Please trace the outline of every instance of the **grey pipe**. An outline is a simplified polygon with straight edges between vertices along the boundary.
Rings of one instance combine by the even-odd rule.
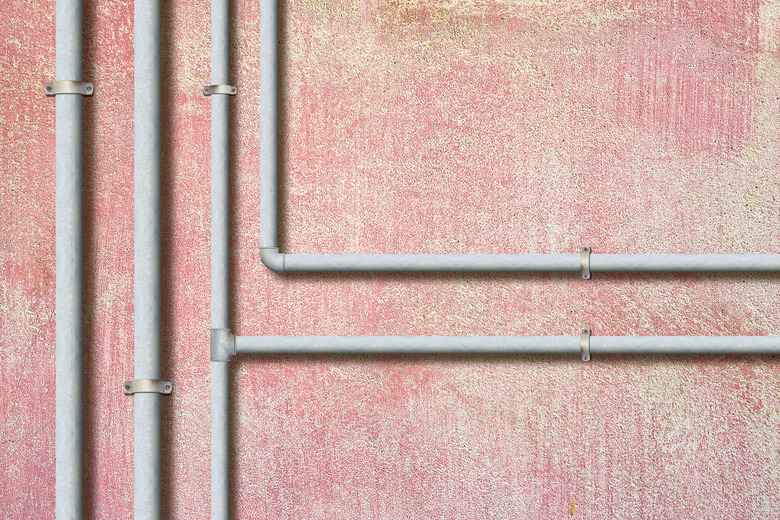
[[[580,254],[555,254],[551,255],[531,254],[443,254],[285,254],[278,251],[278,97],[277,0],[261,0],[260,24],[261,49],[260,70],[260,86],[262,97],[260,120],[261,147],[260,170],[261,210],[261,234],[260,238],[261,258],[265,266],[277,272],[425,272],[429,271],[452,272],[499,271],[530,272],[580,272]],[[590,272],[780,272],[780,254],[669,254],[635,255],[591,254]]]
[[[278,57],[277,0],[260,0],[260,90],[262,97],[260,112],[260,170],[261,228],[261,248],[278,248],[278,242],[278,100]]]
[[[212,520],[227,520],[229,516],[229,379],[229,361],[211,361],[211,368],[211,516]]]
[[[292,336],[288,337],[270,336],[236,336],[236,354],[432,354],[529,354],[580,355],[580,336]],[[590,354],[780,354],[780,336],[737,336],[727,337],[705,336],[652,336],[626,337],[592,336],[590,340]]]
[[[277,248],[261,248],[261,258],[265,266],[277,272],[581,272],[580,254],[349,254],[291,254],[279,253]],[[638,255],[590,254],[590,272],[780,272],[780,255],[770,254],[656,254]]]
[[[135,200],[134,223],[134,254],[135,270],[134,287],[135,379],[161,379],[161,227],[160,187],[161,117],[161,23],[160,0],[135,0],[135,39],[134,136],[135,142],[134,165]],[[136,519],[153,519],[161,517],[161,395],[157,393],[139,393],[134,396],[135,423],[134,488],[134,513]]]
[[[61,94],[56,97],[56,326],[56,517],[60,520],[82,519],[82,239],[82,96],[77,94]],[[82,81],[82,0],[56,0],[56,80]]]
[[[211,206],[212,210],[211,245],[211,329],[229,329],[229,95],[211,95]],[[229,515],[229,418],[228,414],[229,384],[229,361],[214,359],[211,363],[211,502],[212,520],[226,520]],[[211,39],[211,80],[213,85],[228,85],[229,79],[229,0],[212,0]]]

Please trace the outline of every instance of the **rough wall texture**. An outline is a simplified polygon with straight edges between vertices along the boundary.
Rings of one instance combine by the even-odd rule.
[[[287,252],[575,252],[584,244],[599,252],[780,252],[780,4],[755,0],[595,2],[580,1],[284,0],[283,9],[285,120],[282,241]],[[233,360],[233,510],[235,518],[780,518],[780,364],[775,358],[599,358],[586,366],[571,358],[286,358]],[[568,275],[274,275],[259,262],[258,124],[258,2],[234,0],[232,80],[240,89],[232,104],[232,327],[238,334],[461,334],[476,335],[573,334],[586,325],[601,335],[780,334],[780,281],[776,275],[599,275],[589,283]],[[0,17],[0,228],[0,501],[3,519],[52,518],[54,509],[54,102],[42,96],[43,83],[54,76],[54,1],[7,0]],[[85,103],[85,510],[95,519],[132,518],[133,402],[119,388],[133,373],[132,152],[133,6],[131,1],[85,0],[85,77],[96,84],[96,96]],[[209,9],[206,1],[164,1],[164,371],[177,385],[164,410],[164,512],[171,519],[209,518],[209,104],[199,89],[209,81]]]

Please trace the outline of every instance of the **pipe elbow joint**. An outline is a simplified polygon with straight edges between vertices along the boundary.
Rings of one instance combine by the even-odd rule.
[[[268,268],[276,272],[285,272],[284,265],[284,254],[279,252],[278,248],[260,248],[260,254],[263,264]]]
[[[210,355],[211,361],[229,362],[232,356],[236,354],[236,347],[235,336],[231,333],[229,329],[210,329]]]

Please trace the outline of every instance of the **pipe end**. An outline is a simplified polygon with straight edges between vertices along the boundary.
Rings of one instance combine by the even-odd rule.
[[[276,272],[285,272],[284,263],[284,254],[279,252],[278,248],[265,248],[261,247],[260,252],[261,260],[266,267]]]
[[[229,329],[210,329],[210,353],[211,361],[216,361],[229,362],[232,356],[236,355],[236,349],[235,336],[231,333]]]

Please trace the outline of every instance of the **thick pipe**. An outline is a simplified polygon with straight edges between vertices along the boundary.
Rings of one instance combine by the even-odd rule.
[[[82,518],[82,234],[82,96],[75,94],[59,94],[56,99],[56,347],[56,519],[61,520]],[[56,80],[82,81],[82,0],[56,0]]]
[[[580,354],[580,336],[291,336],[287,337],[271,336],[237,336],[236,341],[237,354],[407,354]],[[740,336],[728,337],[706,336],[648,336],[628,337],[592,336],[590,340],[590,354],[780,354],[780,336]]]
[[[229,329],[229,95],[211,95],[211,220],[211,329]],[[211,361],[211,517],[215,520],[227,520],[229,513],[229,361]],[[211,82],[215,85],[229,85],[229,0],[212,0],[211,37]]]
[[[134,160],[135,205],[134,218],[134,258],[135,268],[134,287],[135,379],[161,379],[161,231],[160,183],[161,121],[161,11],[160,0],[136,0],[134,20],[135,25],[134,130],[135,147]],[[161,517],[161,395],[156,393],[141,393],[134,396],[135,421],[134,492],[134,513],[136,519],[153,519]]]

